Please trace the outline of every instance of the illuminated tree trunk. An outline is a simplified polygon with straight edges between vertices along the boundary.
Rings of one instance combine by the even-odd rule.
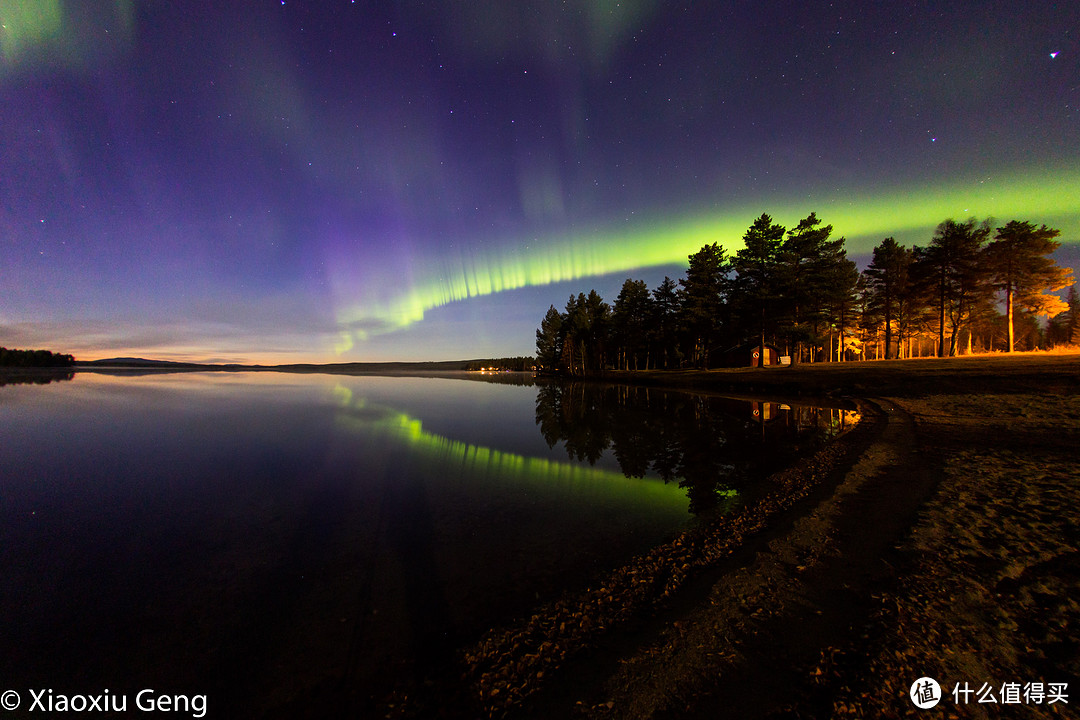
[[[764,305],[761,311],[760,345],[760,350],[758,360],[758,366],[763,368],[765,364],[764,360],[765,348],[765,329],[766,315]]]
[[[1010,283],[1006,289],[1006,308],[1007,330],[1007,352],[1013,352],[1014,348],[1013,302],[1013,290]]]
[[[945,357],[945,325],[946,307],[945,309],[946,298],[944,276],[944,272],[942,272],[942,279],[940,284],[939,305],[939,322],[938,345],[938,357]]]

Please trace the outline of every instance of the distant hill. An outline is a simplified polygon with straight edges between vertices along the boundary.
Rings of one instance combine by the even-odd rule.
[[[172,361],[127,357],[118,357],[88,361],[79,361],[78,365],[82,366],[135,367],[170,367],[174,368],[229,367],[196,363],[188,363]]]
[[[321,364],[289,364],[264,367],[280,370],[323,372],[340,372],[344,373],[359,372],[386,372],[390,371],[411,372],[425,371],[430,372],[448,372],[465,370],[471,361],[432,361],[428,362],[360,362]]]

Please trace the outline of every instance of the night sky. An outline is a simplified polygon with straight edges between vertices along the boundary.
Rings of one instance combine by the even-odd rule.
[[[2,0],[0,21],[0,346],[49,348],[85,359],[126,356],[218,362],[433,360],[532,354],[535,328],[550,303],[562,308],[569,294],[595,288],[612,302],[625,277],[643,278],[651,287],[684,271],[688,254],[715,240],[734,253],[747,226],[764,211],[789,228],[813,210],[848,240],[848,253],[860,261],[888,234],[907,244],[927,244],[936,224],[949,217],[1043,222],[1062,230],[1061,264],[1080,266],[1080,2],[613,2],[414,1],[110,2]]]

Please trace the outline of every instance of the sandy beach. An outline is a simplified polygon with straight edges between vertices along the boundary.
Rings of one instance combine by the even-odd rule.
[[[771,479],[776,492],[699,532],[686,535],[606,577],[587,593],[544,608],[514,627],[496,629],[463,654],[460,681],[444,707],[491,716],[632,718],[905,717],[918,712],[908,692],[919,677],[937,679],[940,717],[1072,717],[1080,657],[1075,643],[1080,576],[1075,509],[1080,503],[1080,474],[1074,460],[1080,437],[1080,355],[1033,354],[729,371],[630,374],[626,381],[728,393],[853,397],[864,412],[861,425],[825,450]],[[420,716],[427,705],[421,698],[392,697],[387,713]]]

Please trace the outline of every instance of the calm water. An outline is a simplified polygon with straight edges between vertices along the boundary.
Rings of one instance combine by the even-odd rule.
[[[51,688],[57,693],[135,693],[144,688],[208,697],[209,716],[300,716],[330,698],[361,698],[449,663],[455,648],[544,600],[575,588],[695,522],[695,515],[720,512],[753,494],[756,480],[850,421],[846,413],[619,387],[497,384],[467,380],[255,373],[172,373],[126,376],[80,373],[67,382],[0,387],[0,644],[3,682],[14,689]]]

